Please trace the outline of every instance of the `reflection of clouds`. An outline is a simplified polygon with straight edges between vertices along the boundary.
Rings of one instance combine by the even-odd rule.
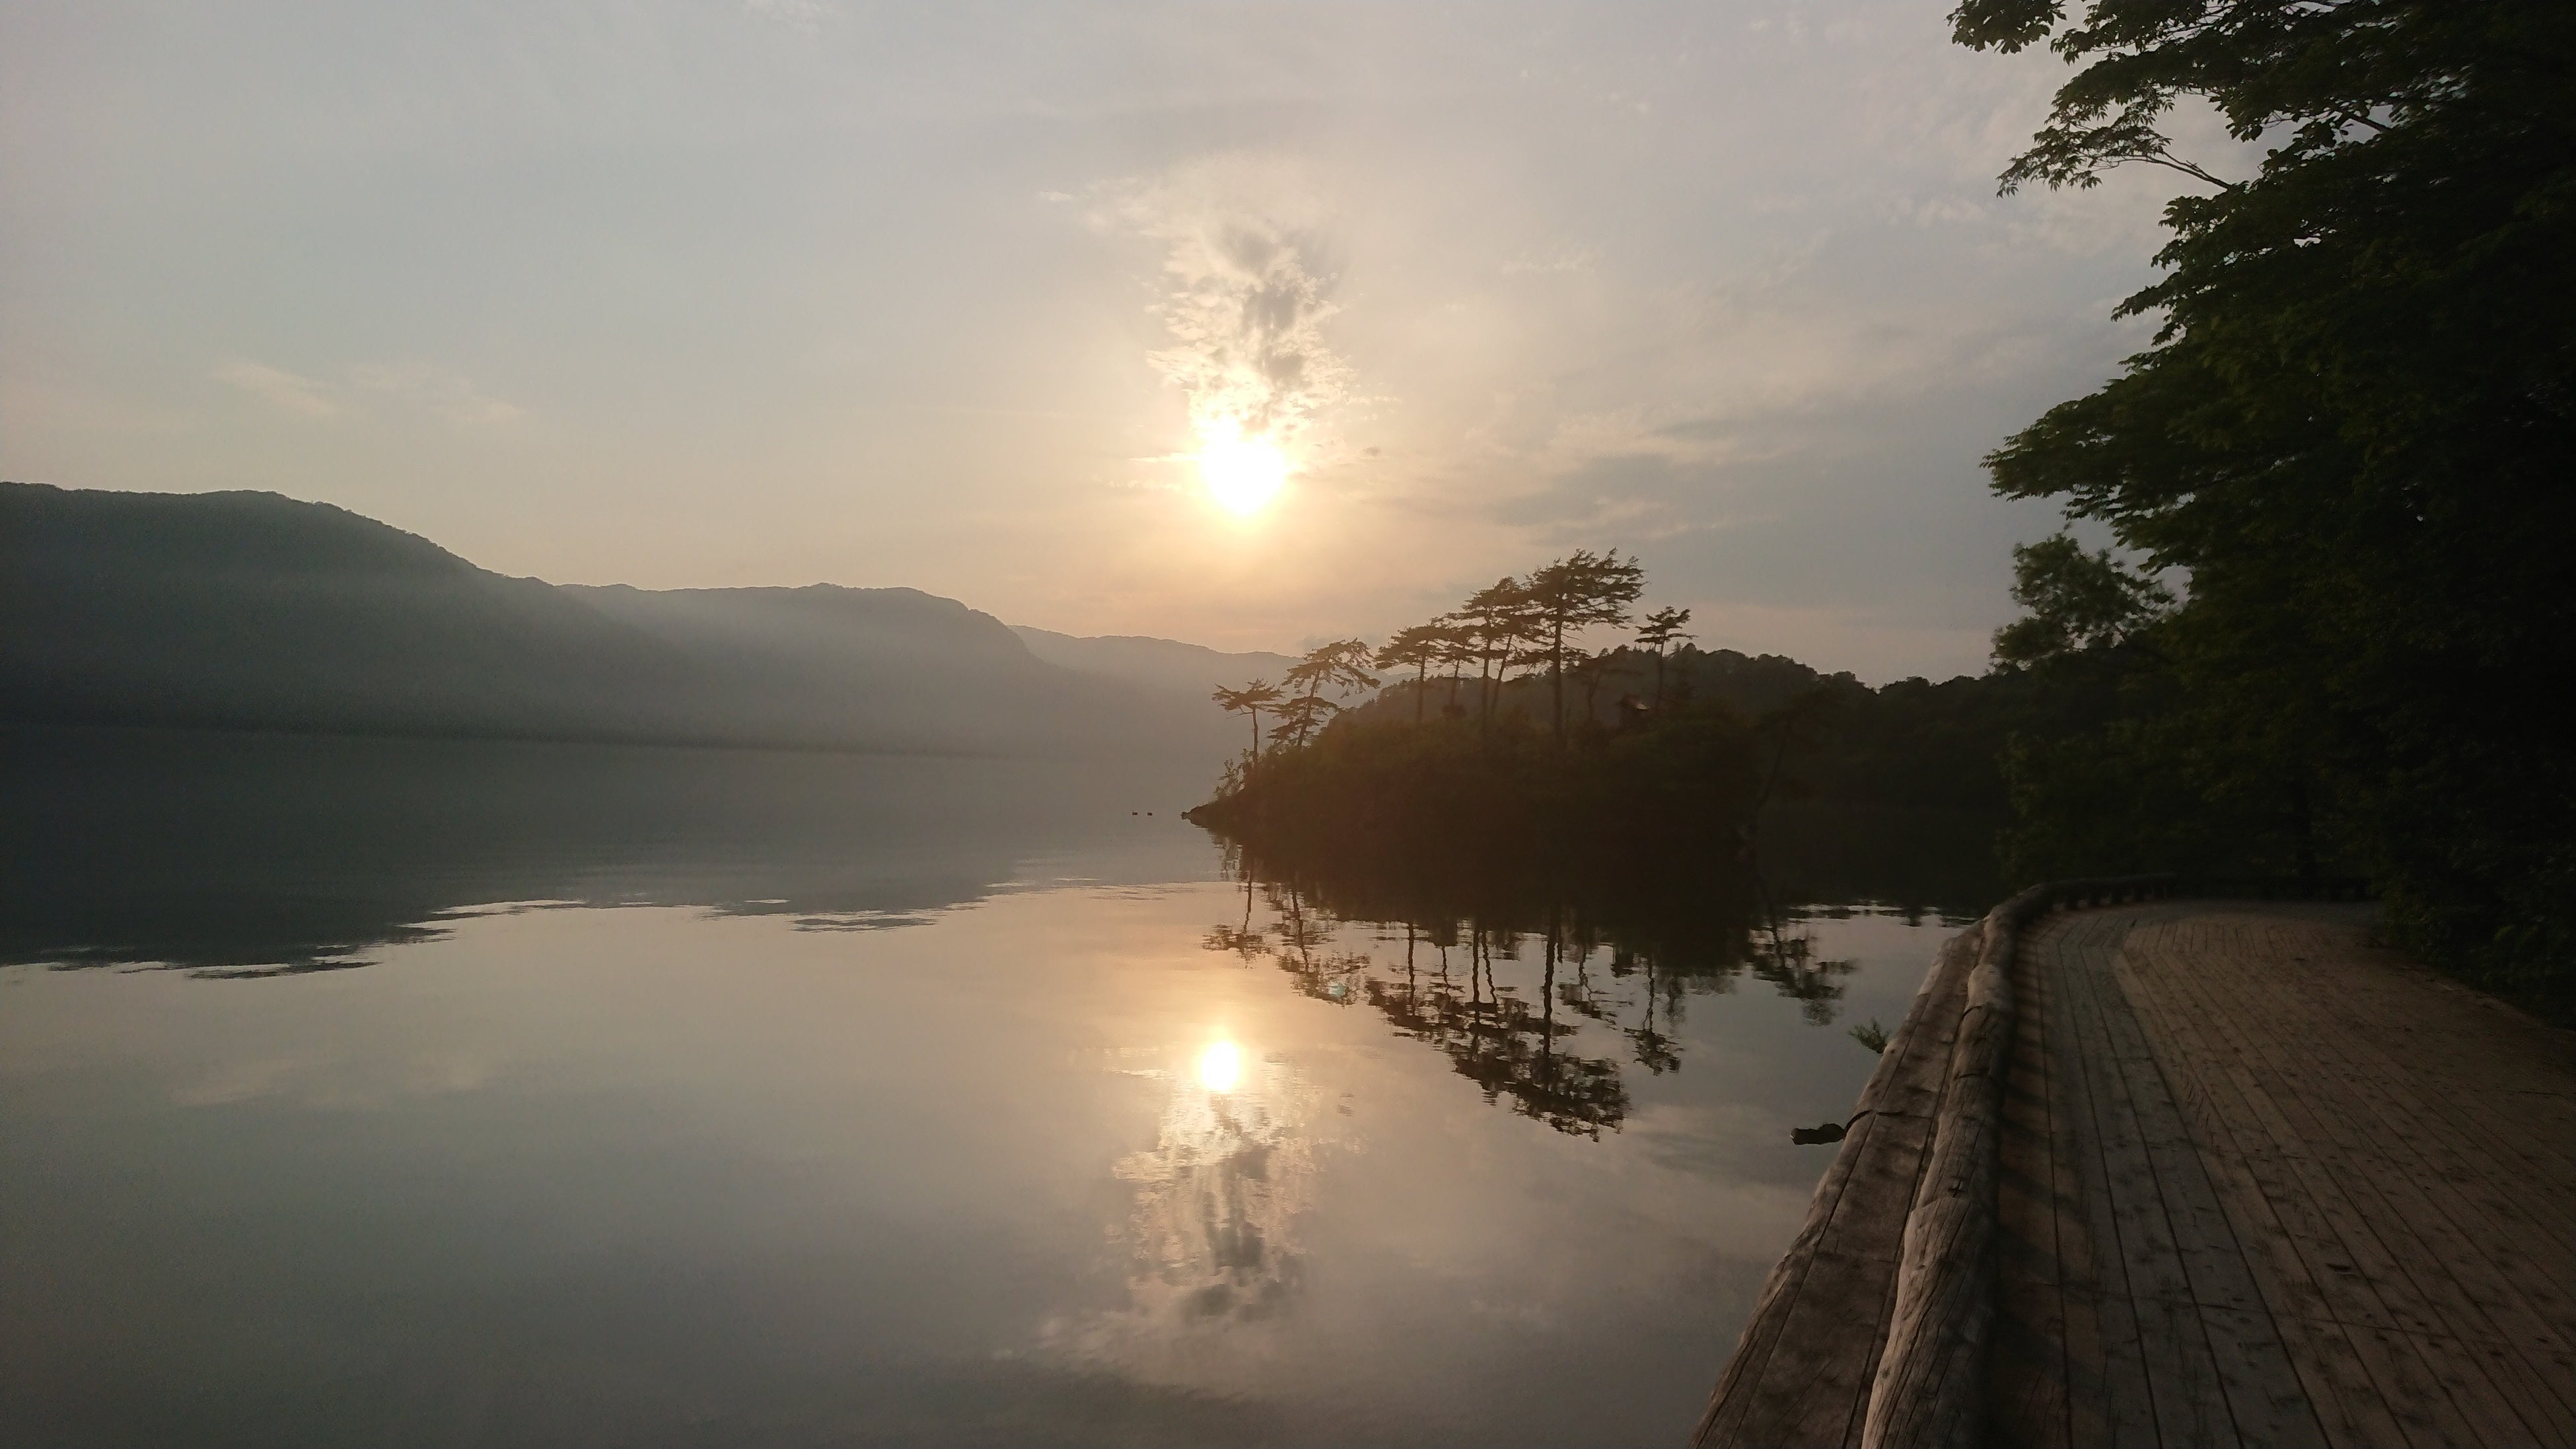
[[[1245,1062],[1235,1091],[1213,1092],[1197,1073],[1174,1077],[1155,1148],[1120,1160],[1114,1175],[1137,1186],[1129,1232],[1136,1311],[1168,1327],[1196,1320],[1259,1317],[1276,1307],[1294,1282],[1297,1260],[1292,1222],[1311,1196],[1312,1144],[1301,1130],[1315,1093],[1282,1062]]]
[[[1123,1157],[1112,1170],[1135,1194],[1122,1238],[1127,1254],[1128,1302],[1116,1310],[1053,1327],[1053,1347],[1082,1357],[1111,1358],[1146,1374],[1186,1351],[1194,1336],[1207,1330],[1268,1319],[1286,1304],[1299,1283],[1302,1255],[1295,1238],[1296,1223],[1313,1198],[1318,1091],[1288,1064],[1242,1054],[1233,1091],[1211,1091],[1199,1060],[1162,1077],[1170,1084],[1154,1148]]]
[[[422,1052],[381,1057],[282,1057],[219,1063],[170,1088],[171,1103],[185,1107],[222,1106],[273,1098],[290,1105],[319,1110],[366,1110],[384,1107],[397,1099],[441,1096],[478,1090],[492,1078],[492,1065],[478,1056],[454,1052]]]

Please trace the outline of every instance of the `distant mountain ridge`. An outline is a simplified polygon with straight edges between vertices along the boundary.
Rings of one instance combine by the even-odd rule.
[[[1145,636],[1075,636],[1023,625],[1011,625],[1011,629],[1037,658],[1063,667],[1122,680],[1139,685],[1204,697],[1220,685],[1237,686],[1258,678],[1275,683],[1298,660],[1291,656],[1261,651],[1227,652],[1199,645]]]
[[[485,571],[429,541],[343,509],[262,492],[151,495],[0,482],[0,720],[970,753],[1171,753],[1220,758],[1232,735],[1202,700],[1187,710],[1164,692],[1046,662],[992,615],[916,590],[837,587],[670,590],[558,585]]]

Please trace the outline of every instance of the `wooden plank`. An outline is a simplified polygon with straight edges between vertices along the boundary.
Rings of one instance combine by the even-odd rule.
[[[2201,903],[2113,908],[2032,920],[1982,977],[1944,948],[1872,1082],[1791,1254],[1776,1271],[1701,1427],[1701,1444],[1960,1441],[1981,1408],[1996,1443],[2506,1444],[2576,1442],[2576,1130],[2576,1036],[2538,1026],[2361,945],[2351,912],[2311,906],[2222,907]],[[1962,1012],[1969,985],[2023,1008]],[[1886,1432],[1910,1413],[1929,1428]]]
[[[2103,1158],[2107,1197],[2097,1221],[2107,1220],[2104,1240],[2115,1244],[2122,1276],[2116,1281],[2131,1300],[2159,1443],[2198,1445],[2238,1443],[2227,1403],[2197,1311],[2143,1137],[2138,1108],[2119,1062],[2106,1017],[2125,1004],[2109,999],[2116,989],[2099,948],[2069,962],[2068,980],[2075,985],[2078,1042],[2095,1103],[2096,1141]]]
[[[2250,1116],[2241,1103],[2232,1064],[2224,1052],[2198,1033],[2199,1018],[2174,1011],[2170,993],[2160,989],[2139,993],[2138,1004],[2185,1045],[2184,1053],[2205,1148],[2204,1161],[2240,1243],[2250,1245],[2247,1264],[2326,1441],[2340,1449],[2401,1443],[2407,1440],[2299,1252],[2292,1228],[2282,1220],[2249,1164],[2270,1145],[2249,1146],[2240,1123]]]
[[[2291,1029],[2281,1048],[2296,1054],[2318,1090],[2337,1085],[2347,1110],[2365,1113],[2378,1134],[2404,1139],[2421,1163],[2400,1163],[2431,1193],[2458,1201],[2449,1211],[2471,1211],[2496,1224],[2491,1242],[2514,1245],[2519,1294],[2546,1320],[2576,1329],[2576,1235],[2564,1231],[2568,1203],[2576,1197],[2576,1157],[2530,1131],[2530,1122],[2499,1116],[2498,1091],[2478,1091],[2471,1083],[2494,1075],[2479,1064],[2489,1055],[2483,1034],[2501,1027],[2508,1041],[2521,1037],[2509,1024],[2483,1018],[2439,1041],[2421,1027],[2422,1019],[2455,1014],[2447,993],[2422,988],[2404,998],[2388,992],[2390,969],[2350,959],[2356,941],[2283,929],[2294,924],[2238,916],[2238,929],[2263,937],[2257,949],[2288,966],[2255,973],[2232,993]],[[2345,1005],[2357,981],[2381,988],[2380,1008],[2370,1016],[2357,1016]],[[2347,958],[2329,971],[2318,964],[2339,953]],[[2576,1088],[2563,1068],[2556,1079],[2563,1088]],[[2407,1043],[2393,1048],[2380,1039],[2391,1033]],[[2320,1012],[2330,1017],[2324,1030],[2314,1019]],[[2534,1081],[2523,1072],[2510,1080]]]
[[[2576,1083],[2570,1083],[2567,1033],[2540,1025],[2365,945],[2354,923],[2266,916],[2259,923],[2275,966],[2263,979],[2316,1000],[2310,1014],[2322,1011],[2338,1029],[2328,1046],[2368,1049],[2384,1085],[2400,1090],[2414,1106],[2445,1122],[2445,1133],[2493,1161],[2517,1166],[2505,1180],[2529,1185],[2542,1209],[2554,1208],[2576,1192],[2576,1154],[2564,1146],[2576,1136],[2534,1133],[2533,1111],[2550,1111],[2559,1126],[2576,1128]]]
[[[2079,1127],[2090,1101],[2080,1093],[2081,1073],[2071,1070],[2063,1054],[2073,1051],[2058,964],[2054,956],[2041,974],[2052,1055],[2050,1084],[2060,1277],[2063,1288],[2069,1443],[2080,1447],[2114,1442],[2110,1409],[2113,1400],[2101,1322],[2099,1279],[2089,1232],[2089,1211],[2081,1196],[2081,1161],[2089,1140]],[[2144,1385],[2142,1372],[2135,1389],[2143,1403]]]
[[[2498,1296],[2485,1309],[2473,1301],[2459,1274],[2488,1267],[2460,1238],[2450,1220],[2419,1192],[2404,1165],[2406,1137],[2386,1129],[2360,1130],[2386,1092],[2337,1072],[2301,1071],[2290,1120],[2334,1150],[2330,1174],[2345,1201],[2387,1251],[2390,1271],[2405,1290],[2410,1310],[2425,1320],[2420,1330],[2452,1344],[2527,1342],[2546,1331],[2510,1287],[2486,1274],[2482,1279]],[[2425,1363],[2481,1437],[2491,1442],[2576,1442],[2565,1403],[2517,1354],[2424,1350]],[[2242,1018],[2250,997],[2265,994],[2258,972],[2233,972],[2227,978]],[[2499,1333],[2489,1311],[2518,1319],[2527,1335],[2512,1340]],[[2277,942],[2258,942],[2259,950],[2278,951]]]
[[[2423,1344],[2421,1308],[2335,1182],[2326,1141],[2314,1131],[2299,1097],[2304,1071],[2284,1075],[2279,1057],[2258,1046],[2276,1034],[2255,1036],[2239,1015],[2245,1007],[2226,986],[2242,987],[2249,971],[2192,971],[2180,977],[2202,989],[2201,1017],[2215,1031],[2233,1037],[2235,1059],[2253,1088],[2246,1096],[2251,1118],[2262,1125],[2273,1145],[2273,1156],[2283,1164],[2281,1207],[2302,1219],[2312,1272],[2351,1327],[2347,1336],[2409,1442],[2474,1444],[2485,1440],[2475,1417],[2463,1411]],[[2190,953],[2201,962],[2241,964],[2205,928]]]
[[[2074,1449],[2067,1358],[2069,1334],[2059,1257],[2060,1176],[2054,1158],[2050,1115],[2053,1100],[2046,1024],[2048,951],[2043,943],[2054,930],[2053,922],[2029,933],[2012,973],[2019,1007],[2005,1088],[1997,1210],[1997,1319],[1987,1372],[1991,1442],[2014,1449]]]
[[[2193,1130],[2165,1062],[2175,1052],[2158,1053],[2132,999],[2130,957],[2139,932],[2158,923],[2134,923],[2106,977],[2107,996],[2115,992],[2123,1006],[2103,1014],[2115,1065],[2122,1075],[2156,1182],[2193,1308],[2236,1435],[2259,1446],[2323,1445],[2325,1433],[2257,1283],[2204,1160],[2210,1138]]]
[[[2422,1342],[2432,1320],[2367,1220],[2354,1210],[2321,1157],[2322,1137],[2309,1119],[2294,1082],[2282,1080],[2275,1060],[2252,1047],[2228,1001],[2215,985],[2215,973],[2184,970],[2171,978],[2195,990],[2198,1019],[2229,1041],[2234,1062],[2245,1072],[2247,1119],[2269,1139],[2270,1149],[2247,1159],[2261,1179],[2268,1162],[2286,1169],[2266,1178],[2272,1204],[2308,1263],[2309,1277],[2319,1285],[2407,1443],[2476,1444],[2487,1441],[2493,1417],[2459,1401]],[[2182,949],[2193,960],[2235,962],[2231,949],[2203,932]]]
[[[2345,1057],[2338,1077],[2350,1087],[2329,1119],[2354,1129],[2373,1157],[2404,1179],[2406,1200],[2425,1224],[2481,1223],[2472,1250],[2483,1265],[2454,1261],[2454,1271],[2472,1272],[2495,1294],[2511,1321],[2497,1326],[2514,1340],[2548,1344],[2550,1353],[2564,1357],[2576,1343],[2576,1309],[2561,1281],[2568,1262],[2576,1260],[2576,1234],[2566,1231],[2567,1206],[2576,1200],[2576,1180],[2555,1187],[2530,1168],[2533,1158],[2481,1154],[2455,1128],[2460,1111],[2428,1112],[2426,1103],[2449,1104],[2493,1097],[2471,1086],[2482,1043],[2419,1038],[2420,1053],[2410,1062],[2354,1045],[2369,1034],[2355,1023],[2301,1052],[2310,1059]],[[2275,983],[2267,994],[2276,1016],[2296,999],[2285,986]],[[2439,1016],[2439,1002],[2419,1006],[2416,1016]],[[2315,953],[2326,949],[2312,942],[2294,942]],[[2383,969],[2357,973],[2365,978],[2389,974]],[[2576,1087],[2564,1071],[2560,1082]],[[2559,1157],[2576,1159],[2562,1147]]]
[[[2095,1074],[2085,1070],[2080,1020],[2084,991],[2077,963],[2105,924],[2098,916],[2069,921],[2053,961],[2054,1017],[2068,1111],[2059,1121],[2057,1152],[2071,1165],[2079,1214],[2072,1225],[2084,1251],[2070,1249],[2064,1262],[2070,1323],[2091,1322],[2101,1372],[2100,1415],[2103,1433],[2092,1441],[2121,1448],[2157,1445],[2159,1437],[2138,1322],[2110,1210],[2110,1189],[2100,1137],[2103,1108],[2097,1099]]]

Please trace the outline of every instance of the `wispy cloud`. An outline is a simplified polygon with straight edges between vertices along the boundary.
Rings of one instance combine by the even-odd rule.
[[[1539,249],[1505,261],[1498,270],[1504,275],[1533,275],[1583,273],[1595,270],[1599,259],[1594,250],[1584,247],[1559,246]]]
[[[419,363],[361,364],[348,368],[339,382],[309,377],[245,358],[232,358],[215,367],[213,377],[285,412],[312,418],[337,418],[367,412],[369,400],[381,400],[397,407],[427,413],[459,427],[508,422],[523,415],[523,408],[487,394],[465,377]]]
[[[212,373],[216,379],[245,391],[280,409],[310,417],[325,418],[340,415],[342,408],[331,395],[333,390],[330,384],[238,357],[220,364]]]
[[[1288,445],[1349,389],[1351,370],[1324,339],[1324,323],[1336,313],[1330,272],[1321,262],[1324,211],[1311,180],[1291,161],[1229,153],[1203,160],[1157,179],[1107,187],[1094,222],[1160,243],[1165,251],[1158,313],[1173,345],[1148,354],[1151,362],[1189,397],[1193,424],[1203,437],[1239,436]]]
[[[482,392],[467,378],[418,364],[368,364],[350,369],[351,386],[413,406],[459,425],[504,423],[523,415],[522,408]]]

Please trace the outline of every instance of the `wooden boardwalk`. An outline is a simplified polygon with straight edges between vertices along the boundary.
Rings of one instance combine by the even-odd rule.
[[[1960,1316],[1942,1362],[1979,1364],[1981,1412],[1938,1436],[2004,1445],[2576,1445],[2576,1034],[2546,1027],[2366,944],[2372,907],[2200,900],[2029,915],[2009,960],[2011,1027],[1988,1174],[1972,1180],[1933,1163],[1932,1138],[1985,1136],[1953,1115],[1966,1053],[1950,1054],[1977,932],[1944,949],[1819,1193],[1807,1229],[1775,1275],[1694,1441],[1703,1445],[1892,1443],[1927,1432],[1881,1402],[1903,1375],[1881,1361],[1908,1274],[1992,1286],[1992,1317]],[[1964,1190],[1993,1195],[1992,1229],[1925,1259],[1899,1243]]]
[[[2576,1445],[2576,1073],[2568,1038],[2365,945],[2369,907],[2178,903],[2072,912],[2033,923],[2015,967],[2020,1009],[2006,1092],[1998,1218],[1999,1301],[1989,1372],[1989,1435],[2009,1445]]]

